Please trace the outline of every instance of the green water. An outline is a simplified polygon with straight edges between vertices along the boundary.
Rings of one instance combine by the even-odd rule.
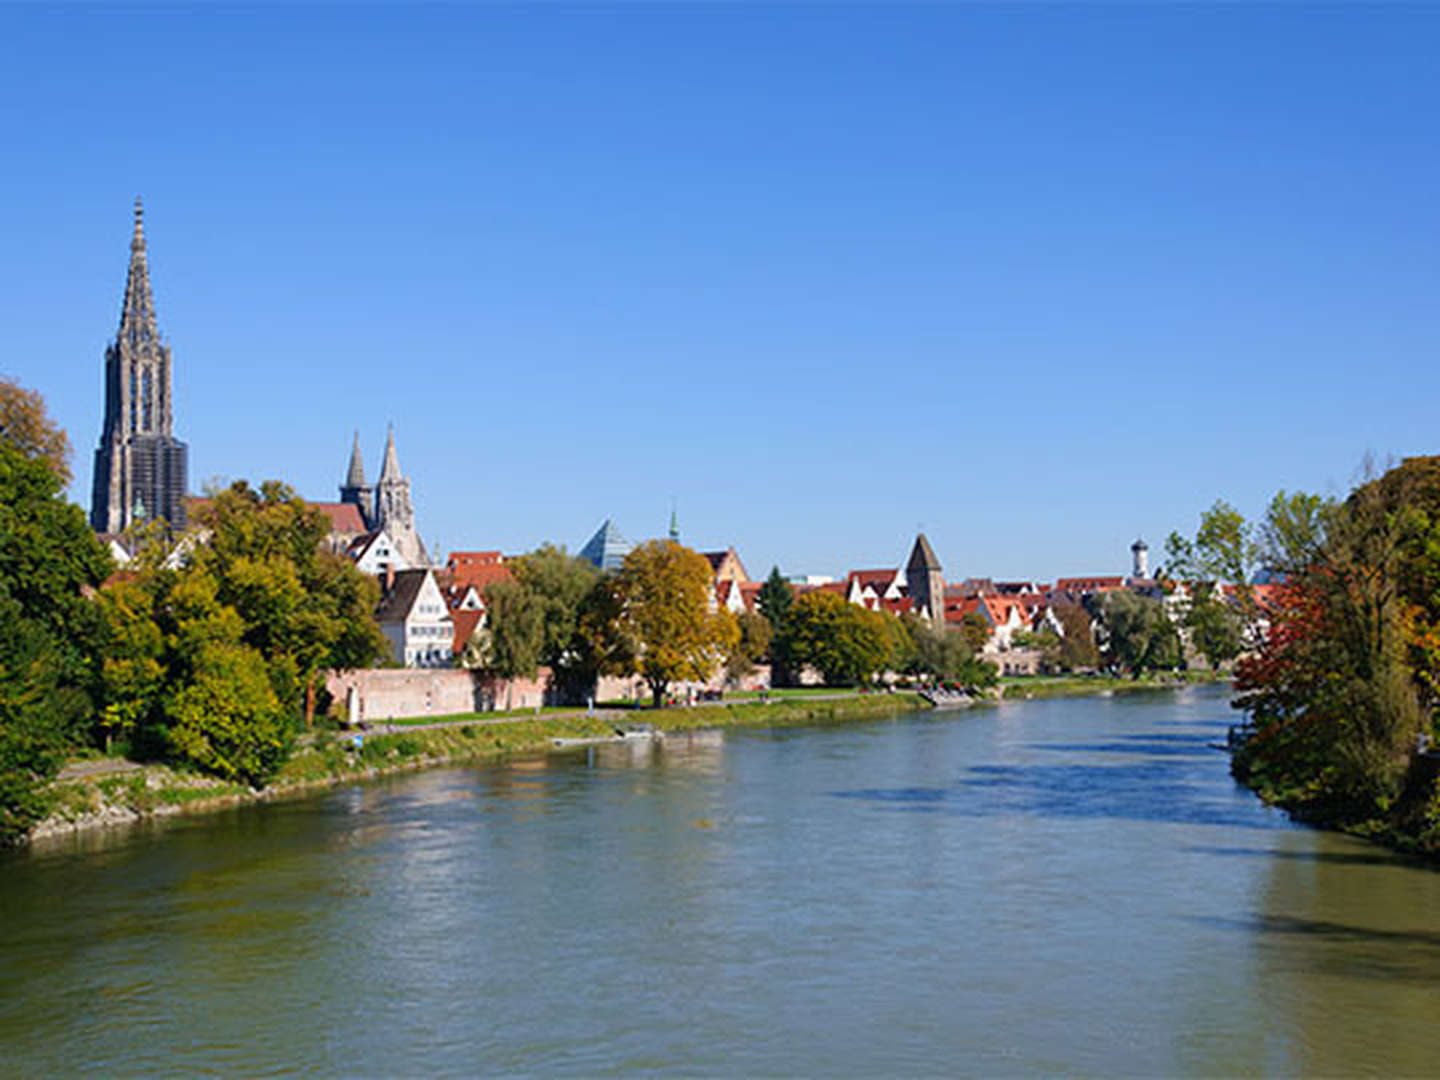
[[[1357,842],[1293,827],[1228,779],[1225,755],[1209,747],[1234,719],[1219,690],[1023,703],[845,727],[700,736],[498,767],[425,773],[287,803],[67,841],[0,858],[0,1075],[168,1073],[406,1075],[679,1073],[719,1075],[1417,1075],[1437,1072],[1429,1022],[1440,1002],[1440,876]]]

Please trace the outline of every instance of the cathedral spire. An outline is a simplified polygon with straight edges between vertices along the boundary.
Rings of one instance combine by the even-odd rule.
[[[395,445],[393,423],[388,428],[386,451],[384,455],[382,469],[379,480],[383,483],[387,480],[398,481],[402,476],[399,465]]]
[[[346,478],[345,487],[361,489],[366,487],[358,429],[354,432],[354,440]]]
[[[159,338],[148,272],[147,254],[143,223],[143,205],[138,195],[134,205],[134,229],[130,246],[131,253],[120,326],[119,337],[134,344],[153,341]]]

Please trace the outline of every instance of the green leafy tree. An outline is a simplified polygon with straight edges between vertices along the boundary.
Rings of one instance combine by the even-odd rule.
[[[1326,546],[1327,524],[1337,510],[1334,501],[1301,492],[1287,493],[1281,490],[1272,500],[1258,531],[1257,541],[1261,563],[1267,569],[1284,574],[1300,573],[1320,559]]]
[[[465,652],[465,664],[498,679],[533,678],[537,672],[545,643],[544,607],[532,590],[518,580],[502,580],[489,583],[484,587],[485,623],[475,633]]]
[[[1160,601],[1124,590],[1117,590],[1104,595],[1100,605],[1101,618],[1106,638],[1106,654],[1111,664],[1128,671],[1137,678],[1143,672],[1175,668],[1182,659],[1181,643],[1177,632]]]
[[[991,629],[989,622],[982,616],[976,612],[969,612],[961,618],[958,629],[967,647],[973,655],[981,652],[990,639]]]
[[[82,511],[62,498],[62,479],[42,447],[26,447],[16,441],[0,438],[0,841],[16,840],[45,809],[43,785],[56,774],[66,751],[89,741],[93,734],[100,680],[99,648],[102,628],[97,611],[87,597],[113,569],[109,557],[88,528]]]
[[[345,559],[322,549],[329,527],[323,514],[297,497],[287,485],[269,480],[257,491],[241,480],[213,497],[194,517],[207,538],[192,545],[188,569],[212,575],[220,603],[234,608],[244,626],[242,641],[263,656],[275,692],[285,710],[302,706],[307,724],[314,713],[317,690],[326,670],[366,667],[389,653],[374,616],[379,587]]]
[[[534,677],[542,665],[549,667],[555,688],[564,700],[580,700],[593,684],[598,665],[582,628],[582,615],[599,582],[599,573],[588,561],[569,555],[564,549],[547,544],[529,554],[508,562],[513,578],[488,585],[485,590],[486,615],[484,627],[477,631],[472,647],[467,649],[467,665],[483,670],[499,678]]]
[[[655,540],[635,548],[627,555],[620,570],[606,583],[614,599],[614,619],[610,630],[627,644],[612,653],[625,658],[625,666],[645,678],[657,707],[663,702],[666,689],[674,681],[707,679],[739,641],[734,618],[726,610],[711,610],[711,568],[704,556],[671,540]]]
[[[1217,500],[1202,516],[1194,541],[1172,532],[1166,543],[1166,572],[1170,578],[1195,582],[1217,581],[1240,585],[1248,583],[1258,565],[1261,548],[1254,535],[1254,530],[1241,513],[1223,500]]]
[[[927,676],[937,681],[947,682],[961,679],[975,651],[963,633],[957,630],[937,630],[928,620],[916,619],[910,625],[915,648],[913,672],[918,675]]]
[[[1244,621],[1239,609],[1215,588],[1201,588],[1193,598],[1185,619],[1185,626],[1194,649],[1203,656],[1212,669],[1218,671],[1237,657],[1243,646]]]
[[[1056,669],[1064,671],[1093,670],[1099,668],[1101,661],[1100,654],[1095,639],[1092,616],[1082,604],[1061,600],[1050,607],[1062,630],[1052,658],[1047,653],[1047,659]]]
[[[755,672],[757,664],[764,660],[770,648],[772,632],[768,619],[758,612],[743,611],[734,617],[738,633],[735,647],[730,650],[725,662],[726,682],[732,686],[737,685],[744,679]]]
[[[879,614],[849,602],[832,592],[813,591],[801,595],[796,601],[790,616],[793,658],[796,664],[814,666],[829,686],[866,684],[885,667],[889,654],[889,639],[884,622]]]

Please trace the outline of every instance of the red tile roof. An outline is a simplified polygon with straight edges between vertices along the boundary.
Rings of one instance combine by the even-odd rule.
[[[360,508],[354,504],[333,502],[307,502],[308,505],[324,513],[329,520],[331,532],[339,534],[361,534],[366,532],[366,527],[360,512]]]
[[[1124,578],[1120,576],[1100,576],[1096,577],[1058,578],[1055,587],[1056,591],[1080,593],[1104,592],[1122,588],[1124,584]]]
[[[451,614],[454,630],[452,652],[457,655],[463,652],[464,648],[484,614],[483,610],[454,610]]]
[[[490,583],[511,580],[513,575],[500,551],[471,551],[467,552],[452,552],[447,561],[447,570],[451,583],[456,586],[470,585],[481,591]]]

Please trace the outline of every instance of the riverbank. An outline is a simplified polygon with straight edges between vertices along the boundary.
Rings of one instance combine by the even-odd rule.
[[[253,803],[294,797],[327,787],[444,765],[490,762],[557,751],[555,740],[599,740],[614,735],[617,727],[642,722],[659,732],[748,727],[777,727],[855,722],[931,708],[917,694],[895,693],[721,704],[654,710],[561,713],[526,719],[475,714],[420,728],[365,735],[357,750],[350,732],[321,733],[295,751],[272,783],[261,791],[161,765],[139,765],[119,760],[80,763],[51,785],[52,812],[27,834],[31,842],[173,815],[208,813]]]
[[[1180,676],[1148,677],[1137,679],[1106,677],[1041,676],[1023,677],[1002,681],[999,694],[1003,700],[1032,700],[1053,698],[1103,695],[1162,690],[1172,690],[1195,685],[1211,685],[1230,681],[1230,676],[1208,672],[1190,672]]]

